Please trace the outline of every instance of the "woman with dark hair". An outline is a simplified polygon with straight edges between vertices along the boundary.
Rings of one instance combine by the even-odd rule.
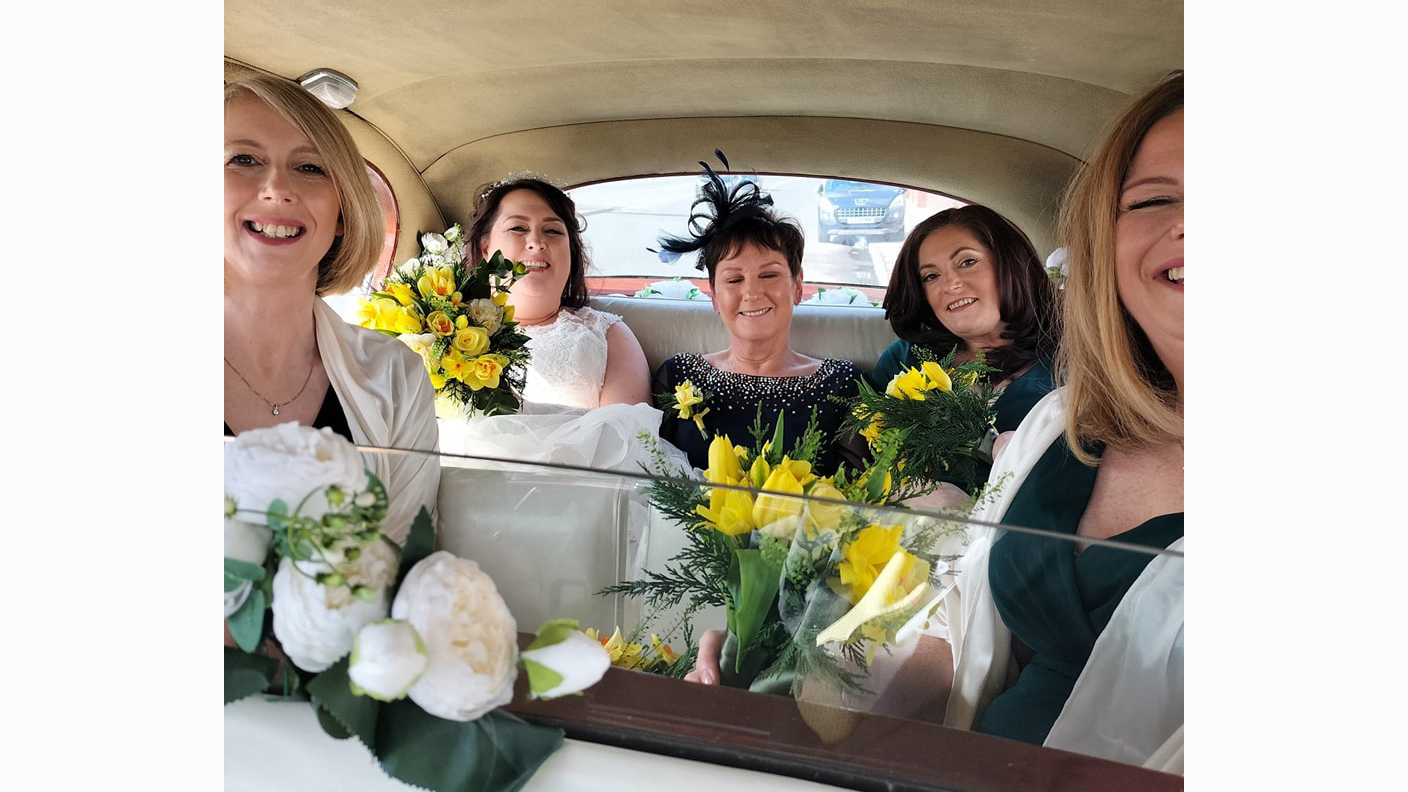
[[[467,247],[487,259],[496,251],[528,268],[528,275],[515,283],[508,300],[514,309],[514,319],[531,339],[528,345],[531,355],[523,398],[530,402],[592,408],[610,404],[636,404],[649,402],[649,367],[639,343],[621,317],[589,308],[585,274],[589,263],[574,202],[562,190],[540,178],[519,175],[481,188],[467,236]]]
[[[753,181],[742,181],[730,188],[704,162],[706,181],[692,209],[688,236],[661,238],[663,259],[698,250],[698,268],[707,271],[713,306],[729,333],[730,346],[710,354],[681,354],[667,360],[654,375],[653,392],[669,396],[687,381],[708,395],[701,426],[667,411],[661,426],[661,437],[685,452],[694,468],[707,469],[709,443],[715,435],[727,435],[734,444],[751,444],[751,430],[760,415],[764,429],[771,429],[782,414],[786,448],[801,437],[815,409],[823,443],[812,468],[820,476],[832,475],[843,458],[857,463],[864,451],[864,443],[840,431],[847,409],[828,397],[856,397],[863,372],[851,362],[830,358],[821,360],[796,352],[789,343],[793,307],[801,301],[804,234],[795,220],[777,215],[768,196]]]
[[[954,363],[973,360],[981,353],[986,364],[997,369],[990,382],[1002,391],[994,405],[998,433],[1014,429],[1034,404],[1053,388],[1052,365],[1059,335],[1055,291],[1039,256],[1025,233],[996,211],[977,204],[941,211],[917,225],[901,247],[882,306],[899,340],[883,352],[873,371],[873,379],[882,389],[898,372],[927,360],[937,361],[955,351]]]

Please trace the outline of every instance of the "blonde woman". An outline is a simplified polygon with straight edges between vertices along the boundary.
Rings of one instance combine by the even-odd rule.
[[[383,245],[384,219],[356,144],[333,112],[297,84],[278,77],[257,74],[225,85],[224,324],[225,331],[224,426],[226,436],[288,422],[331,428],[359,445],[435,451],[439,446],[431,383],[418,356],[398,340],[345,323],[320,297],[356,288],[371,270]],[[434,456],[369,454],[369,466],[387,488],[390,504],[382,529],[397,543],[404,540],[414,516],[424,504],[434,514],[440,469]]]
[[[1159,83],[1119,118],[1071,187],[1064,204],[1060,232],[1070,263],[1064,303],[1064,337],[1058,360],[1059,388],[1036,405],[998,454],[992,477],[1011,476],[995,501],[976,510],[973,517],[1090,539],[1109,540],[1177,553],[1139,552],[1021,533],[981,529],[959,565],[958,584],[937,612],[950,642],[929,659],[952,650],[952,666],[940,662],[940,675],[954,674],[946,705],[946,724],[1181,773],[1183,620],[1182,601],[1183,487],[1183,78],[1180,72]]]

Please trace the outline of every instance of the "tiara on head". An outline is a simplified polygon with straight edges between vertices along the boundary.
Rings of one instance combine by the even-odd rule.
[[[476,201],[483,201],[491,192],[505,185],[525,179],[532,179],[544,182],[565,192],[566,188],[565,184],[550,177],[546,174],[530,170],[523,170],[508,173],[504,178],[491,183],[483,189]]]

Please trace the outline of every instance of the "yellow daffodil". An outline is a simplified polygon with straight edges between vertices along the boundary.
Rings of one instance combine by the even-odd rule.
[[[453,273],[448,267],[435,267],[427,269],[417,282],[417,289],[424,298],[436,297],[447,300],[455,293]]]
[[[404,307],[388,313],[387,320],[389,324],[387,328],[399,334],[419,334],[425,331],[420,315],[414,306]]]
[[[603,647],[607,652],[613,666],[631,669],[640,666],[643,661],[642,654],[644,650],[643,644],[626,642],[621,635],[619,626],[610,637],[604,640],[594,628],[589,628],[584,631],[588,637],[601,643]]]
[[[389,292],[398,303],[403,306],[410,306],[414,304],[415,300],[414,295],[409,284],[397,281],[386,284],[385,291]]]
[[[869,425],[860,431],[860,435],[866,439],[870,446],[874,447],[879,441],[881,434],[885,427],[882,419],[884,414],[880,413],[876,413]]]
[[[895,554],[903,551],[899,543],[904,528],[900,525],[886,526],[871,524],[860,530],[843,551],[843,560],[839,567],[840,583],[849,602],[854,605],[866,594],[880,572]]]
[[[446,385],[447,381],[445,377],[436,371],[429,372],[429,377],[433,388],[438,391]]]
[[[800,498],[771,494],[777,492],[801,495],[804,491],[803,486],[796,474],[800,467],[784,457],[784,461],[773,469],[760,489],[769,491],[760,494],[753,506],[753,523],[764,533],[782,539],[790,539],[795,532],[798,521],[806,503]],[[810,463],[802,463],[809,473]]]
[[[683,383],[675,387],[675,400],[681,419],[690,419],[694,405],[703,403],[703,394],[695,387],[691,381],[687,380]]]
[[[454,323],[443,311],[434,311],[426,317],[426,325],[428,330],[435,335],[441,337],[446,337],[450,336],[455,332]]]
[[[452,342],[455,349],[467,357],[475,357],[482,354],[488,350],[490,345],[489,334],[485,328],[476,326],[466,326],[456,331]]]
[[[936,389],[945,392],[951,391],[952,383],[949,374],[937,363],[925,361],[921,365],[921,370],[929,385],[927,389]]]
[[[696,513],[709,523],[716,530],[728,536],[736,536],[746,534],[755,528],[753,517],[754,504],[751,495],[746,491],[718,488],[713,488],[710,493],[710,500],[708,508],[702,505],[696,506]]]
[[[466,360],[457,350],[452,348],[445,351],[438,363],[446,378],[460,381],[464,381],[469,371],[470,361]]]
[[[680,653],[676,652],[667,644],[662,641],[658,634],[652,633],[651,640],[651,644],[652,648],[666,664],[671,666],[679,659]]]
[[[498,354],[483,354],[474,359],[470,364],[463,378],[464,382],[474,390],[485,388],[498,388],[503,370],[508,364],[508,358]]]
[[[894,376],[887,387],[886,395],[897,398],[915,400],[924,400],[927,382],[921,371],[911,368]]]
[[[743,477],[738,454],[727,435],[716,435],[710,444],[708,451],[708,468],[704,471],[705,479],[711,483],[738,484]]]

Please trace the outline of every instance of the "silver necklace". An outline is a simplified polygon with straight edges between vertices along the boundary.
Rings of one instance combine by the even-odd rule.
[[[290,404],[301,396],[311,378],[311,374],[316,363],[316,355],[311,363],[303,385],[293,397],[284,402],[276,404],[270,401],[257,391],[237,368],[224,356],[224,360],[226,364],[241,380],[251,392],[271,407],[273,415],[277,416],[281,407]]]

